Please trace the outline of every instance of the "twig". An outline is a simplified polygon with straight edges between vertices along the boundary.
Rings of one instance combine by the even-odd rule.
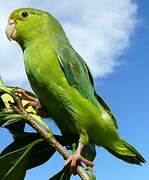
[[[25,110],[23,107],[21,99],[19,97],[15,97],[14,100],[16,104],[16,106],[13,106],[14,111],[21,115],[26,119],[28,124],[34,129],[52,146],[62,155],[64,159],[67,159],[69,155],[69,154],[65,148],[57,141],[53,135],[52,131],[49,128],[47,132],[42,128],[41,127],[35,120],[35,119],[30,116]],[[83,167],[84,166],[79,165],[78,167],[77,165],[77,174],[79,175],[82,180],[90,180],[91,177],[90,176],[87,172]]]

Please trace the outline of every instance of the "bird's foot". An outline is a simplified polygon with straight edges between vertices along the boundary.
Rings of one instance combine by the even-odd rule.
[[[77,164],[78,166],[81,162],[85,163],[86,166],[89,167],[87,166],[93,167],[94,165],[94,163],[82,157],[79,152],[76,151],[74,154],[70,155],[64,164],[65,168],[67,165],[70,165],[71,170],[74,175],[76,174]]]
[[[26,109],[30,106],[34,107],[37,114],[38,115],[42,116],[43,117],[48,117],[47,113],[45,111],[42,107],[38,99],[28,95],[26,92],[21,89],[19,89],[14,92],[18,94],[22,96],[21,97],[28,101],[31,101],[25,105],[24,108],[25,109]]]

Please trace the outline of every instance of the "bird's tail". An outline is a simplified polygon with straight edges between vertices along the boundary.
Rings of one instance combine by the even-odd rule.
[[[146,162],[145,160],[135,148],[122,139],[120,138],[118,142],[114,144],[115,145],[107,148],[106,148],[109,152],[118,158],[123,160],[124,161],[128,163],[134,164],[141,165],[141,163],[145,163]]]

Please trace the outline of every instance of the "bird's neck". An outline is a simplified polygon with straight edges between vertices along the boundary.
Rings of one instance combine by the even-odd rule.
[[[61,43],[65,44],[70,42],[69,41],[66,36],[65,34],[57,33],[55,34],[33,34],[25,38],[23,38],[19,41],[18,42],[24,52],[26,49],[30,49],[34,47],[39,47],[39,46],[43,48],[49,46],[53,46],[53,47],[57,45],[55,44]]]

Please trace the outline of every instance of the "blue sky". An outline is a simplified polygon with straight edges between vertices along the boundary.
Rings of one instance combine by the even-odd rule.
[[[41,8],[53,13],[61,22],[65,28],[69,37],[76,48],[85,59],[91,68],[96,79],[95,78],[96,89],[102,96],[112,109],[117,119],[119,127],[120,135],[131,144],[149,161],[149,155],[148,151],[149,143],[147,138],[149,125],[148,114],[149,87],[148,82],[149,73],[148,68],[149,63],[148,58],[149,30],[149,14],[148,10],[149,2],[139,0],[135,1],[123,0],[115,0],[114,2],[110,0],[100,1],[93,0],[91,5],[88,0],[87,3],[76,1],[75,6],[73,1],[66,0],[57,5],[54,9],[52,5],[53,1],[48,1],[52,3],[47,7],[47,1],[42,1],[44,2],[42,6],[39,1],[31,1],[27,0],[26,3],[15,0],[12,2],[16,1],[16,5],[10,3],[0,2],[0,8],[3,16],[1,17],[3,25],[6,24],[8,14],[17,7],[31,6],[39,8],[41,6]],[[149,170],[148,163],[142,166],[130,165],[112,156],[102,148],[97,148],[97,156],[95,160],[95,165],[94,169],[97,176],[97,180],[119,179],[122,180],[130,179],[137,180],[147,180],[149,177]],[[6,40],[4,33],[1,33],[0,38],[1,38],[0,49],[4,46],[5,47],[4,51],[0,52],[2,55],[0,71],[6,81],[12,84],[20,85],[28,88],[27,83],[23,69],[23,64],[20,60],[22,57],[21,51],[16,43],[11,43]],[[46,180],[58,170],[63,167],[64,161],[58,153],[49,161],[44,165],[36,168],[27,172],[25,180],[29,180],[33,179],[40,180]],[[0,150],[9,143],[11,139],[5,129],[0,129],[0,137],[1,141]],[[57,132],[54,123],[50,122],[50,125],[55,132]],[[75,15],[75,8],[71,9],[73,7],[78,7],[78,14],[79,15]],[[85,10],[83,11],[79,10],[82,6]],[[71,179],[78,179],[80,178],[74,177]],[[96,23],[96,27],[92,25]],[[3,27],[0,31],[3,32]]]

